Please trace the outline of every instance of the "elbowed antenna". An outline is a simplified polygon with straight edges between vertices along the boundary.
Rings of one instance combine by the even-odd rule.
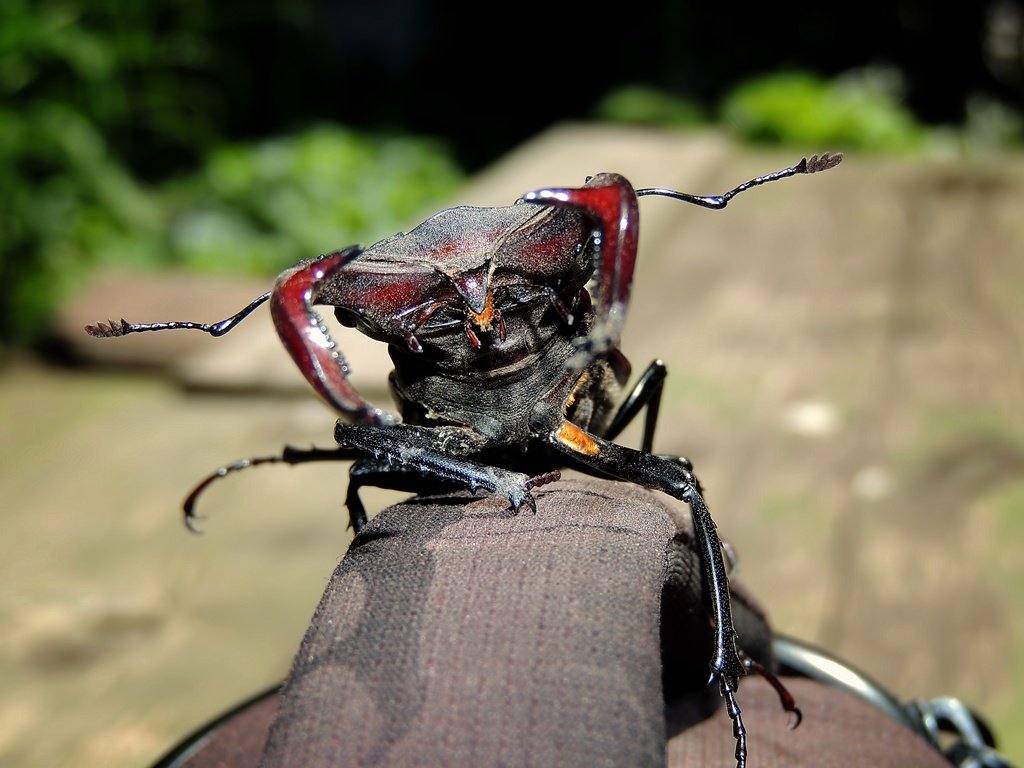
[[[118,322],[110,320],[92,325],[86,325],[84,329],[90,336],[101,338],[124,336],[128,334],[141,332],[180,329],[187,329],[203,331],[215,337],[222,336],[232,329],[253,311],[268,300],[272,293],[268,291],[254,300],[244,308],[235,314],[219,322],[210,324],[187,321],[178,321],[138,324],[129,323],[123,318]]]
[[[816,173],[827,170],[839,164],[843,158],[842,153],[824,153],[802,159],[798,164],[748,181],[721,195],[703,196],[688,194],[665,188],[647,188],[635,190],[637,197],[650,195],[663,196],[712,209],[723,209],[733,197],[748,189],[795,175]]]

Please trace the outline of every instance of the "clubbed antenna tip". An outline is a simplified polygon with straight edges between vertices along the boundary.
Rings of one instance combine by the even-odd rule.
[[[832,153],[827,152],[820,155],[814,155],[802,161],[803,168],[803,172],[809,174],[815,173],[827,170],[841,163],[844,155],[840,152]]]
[[[83,328],[87,334],[94,337],[100,338],[119,337],[131,332],[131,325],[123,318],[118,322],[109,319],[106,323],[100,322],[94,325],[87,325]]]

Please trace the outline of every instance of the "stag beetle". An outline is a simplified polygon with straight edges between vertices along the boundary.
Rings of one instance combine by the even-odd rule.
[[[401,233],[363,249],[355,245],[294,266],[279,276],[274,288],[231,317],[214,324],[179,322],[143,324],[110,321],[85,328],[98,338],[169,329],[195,329],[220,337],[267,300],[278,334],[301,371],[320,396],[341,415],[335,430],[338,449],[284,449],[281,455],[244,460],[222,468],[202,482],[185,501],[185,520],[192,528],[196,498],[210,482],[231,472],[261,463],[353,459],[347,499],[352,526],[358,533],[367,519],[357,491],[365,485],[417,491],[453,486],[507,496],[515,513],[524,505],[537,512],[532,490],[559,477],[558,467],[566,465],[666,492],[690,506],[716,625],[709,684],[717,680],[734,726],[737,766],[746,766],[746,733],[736,695],[740,676],[757,665],[737,650],[723,547],[689,460],[650,452],[666,368],[661,361],[652,362],[617,409],[616,394],[629,378],[630,365],[618,347],[631,289],[638,244],[638,198],[662,196],[713,209],[723,209],[734,196],[750,188],[790,176],[827,170],[841,162],[842,154],[824,154],[744,183],[722,195],[699,196],[661,188],[634,189],[624,177],[609,172],[593,176],[580,188],[543,189],[525,194],[510,207],[459,207],[442,210],[406,234]],[[389,382],[401,413],[387,412],[367,402],[348,381],[348,364],[313,308],[315,304],[332,306],[338,321],[388,345],[394,368]],[[613,439],[646,407],[641,450],[619,446]],[[792,701],[780,692],[785,708],[796,711]]]

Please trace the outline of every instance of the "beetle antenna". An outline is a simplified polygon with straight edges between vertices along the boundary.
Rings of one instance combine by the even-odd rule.
[[[203,331],[215,337],[222,336],[232,329],[258,307],[267,301],[270,297],[272,292],[268,291],[253,301],[237,313],[221,321],[211,324],[179,321],[139,324],[129,323],[123,318],[118,322],[110,320],[92,325],[86,325],[85,330],[90,336],[102,338],[119,337],[134,333],[178,329],[187,329]]]
[[[748,181],[721,195],[703,196],[688,194],[665,188],[644,188],[636,191],[637,197],[650,195],[663,196],[712,209],[723,209],[733,197],[748,189],[795,175],[817,173],[834,167],[842,161],[843,157],[842,153],[824,153],[803,159],[795,165]]]

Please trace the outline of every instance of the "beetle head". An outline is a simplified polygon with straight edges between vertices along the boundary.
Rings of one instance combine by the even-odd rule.
[[[571,304],[590,276],[590,257],[585,244],[592,227],[575,211],[538,206],[517,205],[500,208],[459,207],[439,212],[411,231],[388,238],[366,249],[359,257],[319,286],[315,302],[333,305],[340,320],[382,341],[400,341],[413,353],[421,352],[428,339],[452,352],[453,335],[464,335],[473,349],[503,343],[508,337],[512,315],[531,314],[535,323],[540,317],[528,308],[542,302],[555,309],[563,326],[572,325]]]

